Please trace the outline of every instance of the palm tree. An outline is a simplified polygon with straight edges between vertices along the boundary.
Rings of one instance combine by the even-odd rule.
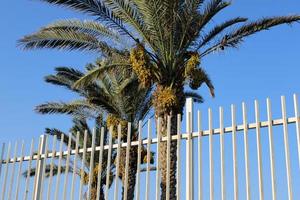
[[[213,52],[239,46],[243,39],[258,32],[283,24],[290,24],[300,20],[300,15],[269,17],[250,22],[246,18],[238,17],[226,20],[212,28],[208,26],[215,16],[232,4],[222,0],[131,0],[127,1],[119,0],[40,0],[56,5],[67,7],[77,11],[91,15],[98,21],[97,25],[93,22],[61,21],[43,28],[36,33],[24,37],[20,42],[25,49],[50,48],[91,51],[101,52],[103,56],[107,55],[131,45],[130,62],[140,81],[145,87],[154,86],[155,90],[153,99],[156,117],[162,117],[165,125],[167,115],[173,115],[182,113],[184,105],[184,86],[188,85],[196,91],[204,82],[210,88],[212,96],[214,89],[210,81],[205,74],[201,64],[202,59]],[[170,199],[176,199],[176,142],[171,142]],[[160,156],[161,161],[162,181],[161,185],[162,193],[161,198],[165,200],[166,172],[166,144],[162,142]],[[173,117],[171,134],[176,134],[177,117]],[[162,135],[166,134],[166,127],[162,126]],[[127,44],[122,44],[125,40]]]
[[[143,120],[147,115],[151,107],[151,88],[146,89],[140,87],[137,78],[130,68],[119,68],[106,70],[97,78],[78,89],[71,86],[85,74],[80,71],[72,68],[62,67],[58,67],[55,75],[50,75],[45,78],[46,82],[56,85],[62,86],[80,95],[82,98],[69,102],[49,102],[36,107],[37,112],[43,114],[64,114],[71,115],[75,126],[69,131],[75,136],[79,130],[82,134],[86,128],[88,131],[88,145],[91,145],[92,136],[87,121],[91,119],[96,120],[96,145],[100,145],[99,136],[99,127],[103,126],[108,128],[114,125],[113,134],[113,140],[117,139],[117,128],[118,124],[122,124],[122,135],[121,139],[126,143],[127,135],[127,122],[133,122],[133,129],[132,140],[138,139],[138,128],[139,120]],[[127,194],[127,199],[133,199],[134,193],[137,165],[137,147],[132,147],[130,153],[129,171],[128,176],[129,178]],[[120,159],[120,173],[114,175],[120,177],[124,187],[125,173],[126,149],[122,148]],[[110,61],[106,60],[99,60],[94,64],[89,64],[86,68],[89,73],[100,67],[108,65]],[[60,139],[63,132],[59,130],[46,128],[46,134],[55,135]],[[97,189],[97,175],[92,182],[93,189]],[[96,152],[94,166],[98,166],[98,162],[99,152]],[[142,147],[142,158],[147,155],[146,148]],[[88,172],[84,172],[83,179],[88,181]],[[116,151],[113,151],[113,161],[116,161]],[[75,148],[75,141],[72,137],[72,147]],[[89,169],[89,158],[88,156],[86,169]],[[153,164],[153,158],[154,154],[151,152],[152,159],[149,164]],[[111,165],[111,169],[113,173],[116,165]],[[107,163],[104,162],[102,168],[105,169]],[[68,144],[68,138],[64,139],[65,144]],[[143,159],[141,164],[145,164],[148,162]],[[103,181],[104,184],[106,175],[102,175]],[[81,133],[80,142],[84,139]],[[104,138],[106,142],[107,131]]]
[[[87,147],[90,147],[92,142],[92,130],[89,128],[87,120],[81,117],[81,118],[74,117],[72,121],[73,121],[73,125],[69,132],[71,135],[71,139],[69,135],[58,129],[54,128],[46,128],[45,131],[46,134],[52,136],[56,136],[58,140],[62,140],[62,136],[64,136],[63,143],[67,146],[70,139],[71,149],[76,149],[76,143],[77,133],[79,133],[79,138],[78,149],[83,148],[84,142],[84,132],[87,131]],[[65,163],[59,167],[61,167],[61,173],[72,173],[75,169],[75,174],[83,179],[83,184],[86,185],[88,184],[89,173],[88,169],[89,170],[91,158],[90,154],[86,154],[86,159],[84,163],[83,170],[81,170],[81,166],[78,165],[78,162],[73,164],[77,166],[69,165],[68,171]],[[58,173],[58,165],[54,163],[52,167],[50,164],[45,166],[45,177],[48,178],[51,176],[56,176]],[[106,179],[107,171],[103,170],[100,176],[101,177],[100,194],[100,200],[104,200],[104,195],[103,188],[106,183]],[[103,122],[100,118],[95,121],[95,130],[97,136],[96,143],[99,147],[100,143],[99,139],[100,137],[100,128]],[[92,193],[96,194],[97,188],[98,172],[99,171],[95,170],[94,177],[92,183]],[[114,178],[115,165],[111,163],[109,175],[110,177],[109,187],[111,186]],[[107,151],[104,151],[103,156],[102,169],[107,169],[107,160],[108,156]],[[95,152],[95,161],[93,164],[97,170],[98,166],[99,152]],[[108,133],[106,130],[104,133],[104,144],[108,144],[107,137]],[[36,170],[35,168],[31,168],[29,175],[31,176],[35,176]],[[116,151],[112,151],[112,160],[115,161],[116,157]],[[83,153],[78,154],[80,160],[84,159],[83,158]],[[27,176],[28,171],[25,171],[22,175]],[[65,157],[63,157],[63,161],[67,161]]]

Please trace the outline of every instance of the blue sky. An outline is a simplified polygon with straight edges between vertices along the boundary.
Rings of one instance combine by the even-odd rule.
[[[72,94],[62,89],[43,83],[43,77],[53,72],[54,67],[61,66],[71,66],[81,68],[88,62],[93,60],[97,56],[79,52],[64,52],[41,50],[43,51],[29,51],[25,52],[16,46],[16,41],[26,34],[36,31],[42,26],[59,19],[74,18],[85,18],[77,13],[64,9],[47,5],[38,1],[20,0],[16,3],[8,0],[2,2],[0,10],[2,31],[0,44],[1,52],[1,63],[2,75],[0,81],[0,89],[1,93],[0,100],[0,140],[4,141],[41,135],[45,126],[55,126],[67,130],[69,126],[69,119],[59,116],[41,116],[32,111],[35,105],[52,100],[68,100],[73,98]],[[210,107],[216,108],[220,105],[228,106],[232,103],[240,104],[243,100],[251,102],[255,98],[263,100],[267,97],[278,98],[283,94],[290,96],[295,92],[299,92],[300,79],[298,77],[300,71],[299,67],[300,24],[292,26],[277,27],[267,32],[260,33],[247,39],[239,49],[235,49],[222,53],[209,56],[203,62],[216,87],[216,99],[210,98],[207,88],[203,87],[200,90],[207,102],[199,107],[204,108]],[[264,0],[247,1],[243,0],[234,0],[233,5],[221,14],[215,21],[216,23],[224,18],[239,16],[243,16],[255,19],[264,16],[282,15],[300,13],[300,2],[295,0],[280,1]]]
[[[36,31],[42,26],[59,19],[79,18],[83,19],[83,16],[65,9],[49,6],[38,1],[22,0],[15,1],[4,0],[0,6],[1,26],[0,48],[1,56],[0,101],[0,141],[13,141],[17,139],[27,139],[41,135],[45,127],[57,127],[67,131],[70,126],[70,119],[62,116],[43,116],[36,114],[33,110],[35,105],[52,100],[70,100],[76,97],[61,88],[54,87],[43,82],[43,77],[53,72],[54,67],[61,66],[69,66],[81,68],[88,62],[92,61],[97,55],[78,52],[63,52],[45,50],[24,52],[16,46],[16,41],[26,34]],[[274,116],[280,117],[280,95],[286,95],[288,104],[292,103],[292,93],[300,93],[300,82],[299,75],[300,53],[299,49],[300,43],[300,23],[292,26],[283,26],[274,28],[269,31],[263,32],[249,38],[238,48],[209,56],[203,60],[203,65],[211,77],[216,88],[216,98],[211,98],[206,87],[202,87],[199,91],[205,99],[205,103],[196,106],[206,114],[207,107],[211,107],[215,113],[220,105],[225,106],[225,115],[229,116],[230,104],[237,104],[237,111],[241,111],[241,102],[245,101],[252,109],[249,114],[253,113],[253,100],[258,99],[262,105],[262,109],[265,109],[265,98],[269,97],[274,100]],[[233,0],[233,5],[215,19],[214,23],[230,17],[242,16],[254,19],[266,16],[282,15],[300,13],[300,1],[294,0],[277,1],[271,0]],[[266,119],[266,115],[263,111],[262,118]],[[287,113],[292,114],[292,106]],[[254,118],[252,114],[249,118],[252,122]],[[225,119],[228,127],[229,119]]]

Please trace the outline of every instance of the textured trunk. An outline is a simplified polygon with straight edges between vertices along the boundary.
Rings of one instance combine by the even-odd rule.
[[[133,200],[134,198],[134,194],[136,181],[137,163],[137,148],[135,147],[131,147],[129,157],[128,177],[127,199],[125,200]],[[120,164],[120,174],[119,174],[123,184],[122,191],[122,199],[124,199],[125,185],[125,176],[126,158],[126,148],[124,148],[121,150],[120,159],[121,157]]]
[[[185,103],[183,86],[176,86],[176,92],[177,102],[176,106],[165,108],[162,110],[156,108],[156,117],[161,117],[161,135],[166,137],[167,133],[167,116],[171,116],[171,135],[177,135],[177,114],[181,114]],[[177,186],[176,177],[177,155],[177,142],[172,140],[170,150],[170,175],[169,194],[170,200],[176,200],[176,184]],[[160,158],[161,181],[161,200],[165,200],[166,198],[167,173],[167,142],[161,142],[160,145],[159,160]],[[162,86],[156,86],[159,87],[164,87]]]

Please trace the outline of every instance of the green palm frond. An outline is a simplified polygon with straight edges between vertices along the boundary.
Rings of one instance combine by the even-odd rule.
[[[129,36],[131,38],[136,41],[135,37],[133,35],[123,24],[122,20],[110,9],[106,6],[103,2],[95,0],[41,0],[41,1],[61,6],[68,7],[75,10],[92,15],[93,16],[97,17],[97,19],[107,23],[107,25],[118,31],[121,34]]]
[[[98,52],[102,53],[106,55],[107,53],[111,51],[112,47],[109,46],[106,42],[98,40],[99,39],[93,36],[93,35],[75,30],[69,29],[62,29],[48,28],[46,27],[34,34],[25,36],[25,37],[18,41],[19,45],[23,47],[25,50],[30,49],[43,49],[47,48],[52,49],[78,50],[85,51],[91,51]]]
[[[109,64],[104,66],[98,67],[91,70],[84,76],[82,77],[74,83],[73,87],[75,88],[79,88],[83,86],[87,85],[94,81],[94,80],[101,79],[101,76],[105,71],[110,70],[117,67],[130,67],[130,65],[126,63],[112,63],[114,64]]]
[[[57,29],[60,30],[66,30],[64,29],[70,30],[68,29],[73,30],[79,32],[88,34],[93,36],[101,40],[101,39],[106,38],[121,42],[120,37],[115,31],[107,27],[106,27],[99,23],[94,21],[88,20],[81,21],[81,20],[74,19],[72,20],[63,20],[55,22],[51,24],[44,28],[44,30],[49,30],[49,31]]]
[[[291,24],[295,22],[299,22],[300,20],[300,15],[293,15],[289,16],[285,16],[266,18],[252,22],[246,24],[238,28],[238,29],[227,34],[219,41],[218,42],[207,49],[201,54],[202,57],[220,49],[222,50],[226,47],[237,47],[238,44],[243,41],[244,38],[251,35],[264,30],[268,30],[269,28],[283,24]]]
[[[40,105],[35,108],[35,111],[41,114],[65,114],[79,116],[87,117],[91,117],[95,115],[96,114],[90,111],[92,110],[95,112],[95,107],[90,104],[84,100],[76,100],[68,103],[60,102],[61,103],[54,102],[50,102],[43,104]]]
[[[52,136],[56,136],[58,140],[61,140],[63,135],[64,135],[64,139],[63,142],[67,147],[69,140],[70,139],[71,141],[71,148],[74,149],[75,149],[76,145],[76,133],[72,133],[74,137],[72,137],[70,138],[69,135],[58,129],[54,128],[46,128],[45,130],[45,134],[51,135]]]
[[[204,46],[213,39],[221,33],[226,29],[238,23],[244,22],[247,21],[247,18],[244,18],[239,17],[229,20],[226,21],[221,24],[214,27],[207,35],[203,36],[203,38],[200,43],[197,49],[198,49]]]

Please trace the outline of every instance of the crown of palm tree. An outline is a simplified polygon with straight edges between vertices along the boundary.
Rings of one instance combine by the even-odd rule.
[[[146,51],[151,60],[151,70],[153,82],[165,85],[172,85],[179,81],[185,81],[186,77],[183,76],[186,66],[186,62],[191,58],[191,52],[197,52],[201,60],[205,56],[215,51],[231,47],[236,47],[242,42],[244,38],[262,30],[266,30],[274,26],[286,23],[291,23],[300,20],[300,15],[283,16],[266,18],[251,22],[248,22],[247,18],[238,17],[224,21],[210,29],[208,25],[214,17],[226,8],[232,3],[221,0],[134,0],[127,1],[119,0],[41,0],[41,1],[66,7],[94,16],[99,23],[92,21],[66,20],[57,22],[49,25],[43,28],[36,33],[26,36],[20,40],[20,44],[26,49],[44,48],[75,49],[89,51],[97,51],[103,56],[109,56],[131,45],[144,43]],[[202,79],[202,82],[206,82],[210,89],[214,90],[209,80]]]

